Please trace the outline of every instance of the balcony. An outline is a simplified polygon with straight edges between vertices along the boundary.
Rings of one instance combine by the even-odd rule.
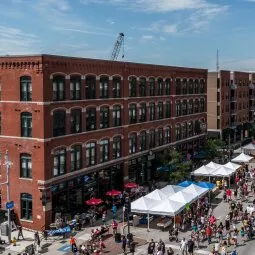
[[[235,84],[231,84],[230,87],[231,90],[233,90],[237,89],[237,85]]]

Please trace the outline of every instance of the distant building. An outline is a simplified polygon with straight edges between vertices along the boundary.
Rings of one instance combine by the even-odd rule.
[[[113,188],[122,190],[124,182],[132,181],[143,183],[152,180],[155,167],[155,158],[166,149],[175,146],[187,156],[198,150],[206,135],[207,120],[206,109],[207,70],[120,62],[45,55],[39,56],[12,56],[0,57],[0,151],[8,150],[10,159],[13,163],[11,170],[11,199],[15,204],[15,210],[22,224],[26,227],[39,230],[53,221],[57,212],[73,214],[84,210],[86,200],[93,196],[103,196],[105,192]],[[6,201],[6,187],[2,188],[2,206]],[[2,167],[2,182],[6,177]]]

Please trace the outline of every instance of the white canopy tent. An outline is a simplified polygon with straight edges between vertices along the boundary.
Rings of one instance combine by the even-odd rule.
[[[253,143],[249,143],[249,144],[243,147],[242,148],[245,153],[254,153],[255,151],[255,145]]]
[[[178,214],[178,213],[184,209],[185,205],[185,204],[179,202],[173,201],[169,199],[165,199],[167,200],[164,200],[159,204],[150,209],[151,214],[161,215],[174,216]]]
[[[150,212],[149,210],[154,206],[155,206],[161,202],[150,198],[142,197],[138,199],[131,203],[131,211],[137,213],[142,213],[146,214]]]
[[[160,190],[167,195],[167,197],[171,196],[172,194],[176,194],[175,193],[180,191],[184,189],[185,188],[177,185],[168,185],[166,186]]]
[[[197,197],[193,194],[185,191],[187,188],[184,189],[170,196],[169,199],[174,201],[183,203],[185,204],[193,202],[194,200],[198,198],[199,197]]]
[[[241,166],[241,165],[230,162],[227,163],[222,166],[229,168],[229,169],[238,170]]]
[[[213,172],[213,176],[216,176],[229,177],[234,174],[236,170],[235,169],[231,169],[224,166],[221,167],[217,169]]]
[[[199,198],[206,194],[208,191],[208,189],[206,188],[204,188],[194,184],[189,185],[186,189],[185,187],[185,192],[187,192],[193,195],[197,198]]]
[[[252,159],[254,158],[243,153],[242,153],[236,157],[230,161],[232,161],[232,162],[247,163]]]
[[[153,191],[145,196],[145,198],[148,198],[161,201],[162,200],[167,199],[168,196],[166,196],[168,195],[161,190],[157,189]]]
[[[206,166],[208,165],[204,165],[202,166],[191,173],[192,175],[197,176],[213,176],[213,173],[216,169]]]
[[[221,164],[216,163],[212,161],[205,166],[209,167],[213,169],[216,169],[222,166]]]

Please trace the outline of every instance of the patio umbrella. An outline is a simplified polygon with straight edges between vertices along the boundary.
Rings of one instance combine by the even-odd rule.
[[[112,197],[121,195],[122,192],[117,190],[110,190],[112,191],[108,191],[105,193],[107,196],[111,196]]]
[[[131,188],[129,189],[136,188],[138,185],[136,183],[128,183],[123,186],[126,188]]]
[[[99,205],[103,203],[103,200],[102,199],[92,198],[88,200],[87,199],[86,204],[91,206],[94,205]]]

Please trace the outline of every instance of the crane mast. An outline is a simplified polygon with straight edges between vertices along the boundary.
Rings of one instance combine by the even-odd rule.
[[[124,57],[124,33],[119,33],[119,35],[114,45],[114,46],[111,56],[111,60],[115,61],[116,60],[118,59],[119,54],[121,47],[123,51],[122,56],[123,59]]]

